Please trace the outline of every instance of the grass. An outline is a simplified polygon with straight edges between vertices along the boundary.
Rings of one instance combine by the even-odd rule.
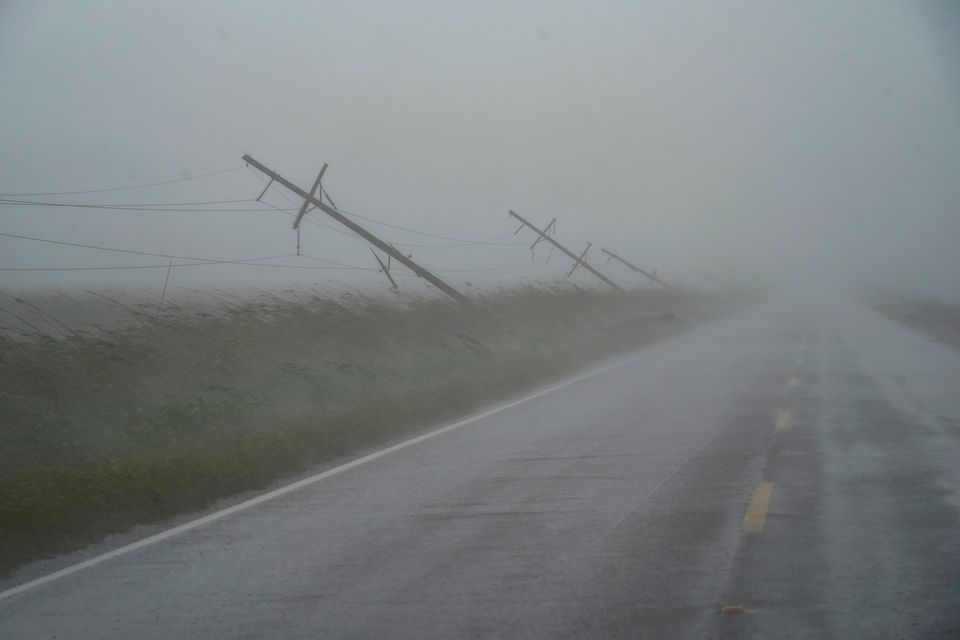
[[[356,295],[338,297],[303,291],[222,300],[214,305],[174,307],[158,316],[113,295],[112,302],[128,308],[133,321],[105,327],[80,326],[60,319],[19,332],[7,331],[0,339],[0,425],[0,571],[8,571],[31,559],[84,547],[110,533],[203,508],[220,498],[262,487],[320,464],[408,435],[569,374],[591,362],[676,333],[703,308],[703,299],[675,292],[614,293],[568,287],[542,288],[526,287],[483,296],[472,309],[439,299],[388,300]]]
[[[936,341],[960,350],[960,308],[934,297],[913,295],[888,291],[875,293],[866,300],[867,304],[885,316],[922,334]]]

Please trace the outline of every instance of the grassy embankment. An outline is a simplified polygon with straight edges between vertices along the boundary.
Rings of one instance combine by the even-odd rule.
[[[35,333],[0,336],[0,543],[0,572],[32,559],[85,546],[110,533],[203,508],[219,498],[262,487],[319,465],[407,435],[564,376],[592,362],[668,336],[703,314],[704,301],[693,296],[667,292],[612,293],[570,288],[543,289],[523,288],[481,297],[473,310],[442,300],[388,301],[349,295],[336,299],[310,292],[245,299],[204,310],[179,308],[156,316],[133,309],[137,321],[119,326],[81,330],[63,326],[59,336]]]
[[[871,296],[867,301],[868,305],[885,316],[910,328],[936,341],[960,350],[960,308],[935,298],[886,292]]]

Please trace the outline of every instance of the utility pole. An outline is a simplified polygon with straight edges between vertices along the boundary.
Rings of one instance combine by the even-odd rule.
[[[468,299],[444,281],[406,256],[390,244],[375,236],[333,208],[323,203],[319,197],[305,191],[257,161],[248,154],[244,154],[241,159],[305,200],[305,203],[311,204],[354,232],[412,271],[418,276],[426,280],[448,296],[461,303],[469,303]],[[314,192],[317,188],[322,178],[323,170],[315,182]]]
[[[658,278],[655,274],[649,273],[624,259],[620,256],[602,247],[601,251],[606,254],[612,259],[614,259],[620,262],[632,270],[646,276],[655,282],[668,289],[674,289],[676,288]]]
[[[554,229],[555,233],[556,222],[557,220],[555,216],[549,224],[545,227],[543,231],[545,235],[551,235],[551,229]],[[531,252],[535,249],[536,245],[543,239],[543,236],[538,236],[536,240],[530,245]],[[519,228],[522,229],[523,225]]]
[[[619,291],[624,291],[621,287],[584,261],[583,259],[572,252],[541,230],[511,209],[508,214],[520,221],[520,222],[534,231],[542,238],[560,250],[575,261],[576,265],[581,266],[611,287]]]

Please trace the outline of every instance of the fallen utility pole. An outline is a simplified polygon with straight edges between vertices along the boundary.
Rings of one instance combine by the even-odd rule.
[[[262,172],[276,182],[282,185],[357,234],[412,271],[418,276],[426,280],[450,297],[462,303],[469,303],[468,299],[441,279],[403,254],[393,246],[370,233],[358,225],[335,209],[323,203],[319,197],[305,191],[257,161],[247,154],[243,154],[242,158],[245,162]]]
[[[534,231],[542,238],[560,250],[582,267],[611,287],[619,291],[624,291],[621,287],[594,268],[551,237],[521,216],[510,209],[509,214],[520,222]]]
[[[646,276],[655,282],[668,289],[674,289],[676,288],[658,278],[655,274],[649,273],[646,271],[629,262],[620,256],[602,247],[601,251],[609,256],[625,265],[632,270]]]

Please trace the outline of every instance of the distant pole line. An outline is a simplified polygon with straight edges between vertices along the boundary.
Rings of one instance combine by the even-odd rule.
[[[450,273],[463,274],[448,277],[453,279],[492,276],[533,268],[534,264],[514,265],[472,269],[428,269],[415,262],[408,248],[437,249],[471,246],[526,247],[526,242],[500,242],[511,234],[498,235],[476,240],[434,234],[387,222],[338,208],[324,187],[323,179],[329,165],[324,163],[309,191],[305,191],[247,154],[241,157],[246,164],[218,171],[175,179],[113,188],[25,193],[0,193],[0,207],[60,207],[112,211],[166,212],[175,213],[211,213],[268,212],[272,209],[290,216],[297,233],[296,253],[246,259],[220,260],[89,244],[0,232],[2,237],[108,252],[165,258],[166,264],[75,266],[0,267],[0,272],[133,270],[138,269],[167,269],[156,314],[161,312],[173,268],[222,264],[285,269],[341,269],[384,273],[393,290],[397,288],[397,277],[420,277],[453,299],[468,304],[473,302],[445,281]],[[265,183],[257,198],[188,201],[170,202],[136,202],[139,198],[122,198],[128,202],[119,204],[82,202],[82,198],[60,198],[60,202],[38,198],[42,196],[62,196],[117,192],[181,183],[231,173],[245,168]],[[302,253],[301,230],[303,221],[368,244],[379,268],[346,264]],[[620,286],[586,261],[591,242],[578,256],[555,239],[557,224],[556,217],[542,230],[510,209],[509,214],[521,223],[514,236],[527,226],[538,235],[529,246],[532,260],[536,264],[535,247],[545,240],[550,246],[547,263],[556,248],[574,261],[566,275],[569,279],[580,266],[612,288],[622,292]],[[419,236],[446,241],[453,244],[389,243],[362,227],[354,218]],[[676,289],[657,277],[657,271],[647,272],[607,249],[601,249],[609,257],[668,289]],[[263,262],[280,258],[309,259],[335,266],[314,266],[299,264],[273,264]],[[323,223],[306,215],[315,210],[321,211],[344,227]],[[263,199],[269,193],[281,197],[293,206],[289,208],[278,207]],[[262,208],[239,208],[240,203],[252,203]],[[284,186],[283,190],[270,190],[275,183]],[[720,281],[698,271],[702,277]],[[39,199],[18,199],[30,195]],[[386,254],[383,259],[374,247]]]
[[[546,233],[512,210],[509,210],[508,214],[515,218],[523,224],[536,232],[539,236],[564,253],[578,264],[615,290],[623,291],[623,288],[597,270]]]

